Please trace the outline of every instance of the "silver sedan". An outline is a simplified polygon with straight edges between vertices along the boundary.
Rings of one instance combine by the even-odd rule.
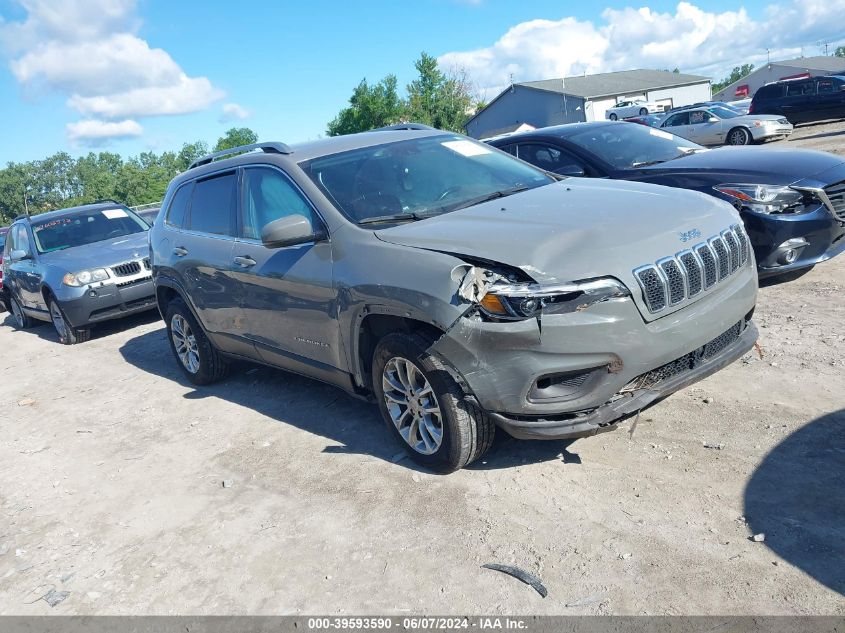
[[[778,137],[786,137],[792,133],[793,127],[785,117],[774,115],[744,115],[730,108],[722,106],[692,108],[672,113],[661,123],[660,128],[703,145],[745,145]]]

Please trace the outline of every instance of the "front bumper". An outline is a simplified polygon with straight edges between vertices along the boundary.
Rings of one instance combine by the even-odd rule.
[[[490,414],[498,426],[517,439],[563,439],[588,436],[613,429],[621,422],[658,402],[669,395],[711,375],[738,359],[753,347],[758,335],[757,327],[749,320],[735,341],[719,353],[698,363],[691,369],[680,372],[647,388],[632,390],[594,410],[560,418],[521,418],[494,413]]]
[[[752,312],[756,301],[757,277],[753,265],[745,265],[720,290],[660,318],[645,322],[632,298],[614,299],[595,304],[584,310],[565,314],[543,315],[538,319],[501,323],[484,321],[477,317],[462,317],[433,345],[432,350],[440,356],[475,397],[482,408],[506,419],[533,418],[557,419],[598,409],[610,401],[634,379],[677,359],[711,342]]]
[[[764,278],[810,267],[833,257],[845,251],[845,224],[837,220],[824,205],[819,203],[814,210],[806,213],[791,215],[764,215],[743,211],[741,214],[757,260],[759,277]],[[802,239],[809,244],[801,248],[795,261],[783,264],[782,253],[779,246],[792,239]]]
[[[761,141],[774,138],[787,137],[791,135],[793,131],[793,125],[781,125],[779,124],[771,126],[749,127],[753,138],[756,141]]]
[[[93,284],[80,288],[72,288],[64,287],[58,298],[67,321],[74,327],[80,327],[141,312],[156,307],[155,289],[151,277],[122,284],[111,283],[103,284]]]

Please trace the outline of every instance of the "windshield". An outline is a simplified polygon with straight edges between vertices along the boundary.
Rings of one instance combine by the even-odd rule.
[[[303,168],[345,216],[354,222],[366,224],[417,219],[451,211],[505,195],[555,182],[555,178],[508,155],[462,136],[430,136],[359,149],[318,158],[302,164]]]
[[[671,160],[695,151],[704,150],[700,145],[661,130],[633,123],[610,123],[606,125],[586,127],[583,131],[567,136],[566,141],[580,147],[616,169],[628,169]]]
[[[721,106],[715,106],[708,108],[709,112],[710,112],[721,119],[728,119],[737,117],[742,115],[736,110],[731,107]]]
[[[38,253],[46,253],[85,245],[104,240],[117,238],[149,230],[148,225],[134,214],[123,208],[101,208],[71,213],[39,222],[32,221],[32,229]]]

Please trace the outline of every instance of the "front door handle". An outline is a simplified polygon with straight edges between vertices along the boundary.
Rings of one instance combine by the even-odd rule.
[[[248,268],[256,265],[257,262],[249,256],[238,256],[234,258],[234,263],[243,268]]]
[[[179,246],[178,246],[173,249],[173,253],[179,257],[183,257],[187,255],[188,254],[188,250],[183,247]]]

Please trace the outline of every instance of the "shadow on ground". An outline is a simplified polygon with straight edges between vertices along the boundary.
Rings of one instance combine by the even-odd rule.
[[[752,533],[764,533],[766,545],[782,558],[833,590],[845,595],[845,409],[814,420],[785,439],[769,453],[753,474],[745,491],[745,515]]]
[[[113,335],[140,325],[152,323],[162,320],[158,310],[149,310],[122,318],[106,321],[93,326],[91,340],[95,340]],[[24,335],[37,336],[41,339],[59,344],[58,335],[52,323],[44,321],[36,321],[33,326],[25,330],[18,330],[19,334]],[[1,324],[11,328],[15,328],[13,316],[9,313],[0,314]]]
[[[229,378],[218,383],[196,388],[186,380],[172,355],[164,327],[128,340],[119,351],[127,362],[149,373],[167,378],[191,389],[184,397],[190,399],[219,398],[253,410],[276,421],[292,425],[342,445],[328,445],[323,452],[369,455],[386,461],[395,461],[404,467],[424,471],[408,458],[402,458],[403,447],[392,437],[375,405],[358,399],[335,387],[288,372],[245,362],[234,363]],[[499,469],[535,462],[557,460],[567,464],[580,464],[580,458],[566,449],[573,441],[524,442],[515,440],[500,430],[493,447],[485,457],[469,466],[474,469]]]

